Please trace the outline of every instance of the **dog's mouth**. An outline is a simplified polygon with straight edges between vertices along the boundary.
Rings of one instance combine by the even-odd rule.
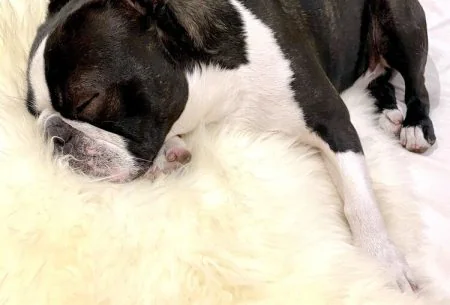
[[[52,144],[55,158],[66,164],[73,170],[80,174],[87,176],[96,181],[106,181],[118,183],[128,182],[137,178],[143,174],[150,166],[149,162],[143,163],[137,159],[127,150],[125,141],[119,136],[85,123],[68,120],[55,113],[50,114],[43,112],[40,116],[38,121],[41,128],[43,128],[46,140]]]

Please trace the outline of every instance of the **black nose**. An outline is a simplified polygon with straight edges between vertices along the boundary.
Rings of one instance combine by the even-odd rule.
[[[53,141],[54,145],[57,150],[61,151],[63,147],[69,143],[73,138],[75,129],[71,126],[58,117],[53,117],[48,120],[45,127],[45,135],[47,139]]]

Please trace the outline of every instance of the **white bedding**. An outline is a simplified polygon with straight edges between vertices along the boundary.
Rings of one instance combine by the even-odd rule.
[[[430,93],[431,117],[435,125],[435,130],[438,141],[434,148],[422,156],[408,153],[408,162],[417,194],[424,202],[423,214],[430,227],[429,236],[436,244],[435,253],[429,255],[435,255],[437,265],[428,266],[437,272],[435,276],[442,279],[443,287],[447,287],[450,294],[450,248],[445,245],[450,245],[450,119],[450,1],[444,0],[422,0],[421,2],[426,12],[429,31],[429,56],[426,77],[426,83]],[[395,82],[402,93],[403,81],[398,77]]]
[[[411,157],[411,167],[416,175],[417,183],[418,187],[421,192],[429,192],[431,187],[439,201],[449,196],[450,189],[448,185],[450,181],[450,118],[450,41],[450,2],[445,0],[421,0],[426,12],[429,30],[429,41],[430,47],[428,64],[426,76],[426,82],[430,93],[431,115],[435,125],[436,134],[438,139],[437,145],[428,153],[423,156],[416,158]],[[431,174],[437,178],[433,180],[433,185],[427,177]],[[397,78],[397,84],[403,84]]]

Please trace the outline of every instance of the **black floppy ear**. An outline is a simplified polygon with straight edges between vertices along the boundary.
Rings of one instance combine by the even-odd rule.
[[[185,1],[187,0],[119,0],[124,4],[135,13],[139,14],[143,27],[147,30],[151,28],[157,29],[157,33],[167,50],[177,61],[182,59],[178,58],[180,55],[189,56],[199,52],[203,45],[204,38],[199,30],[200,23],[205,22],[209,23],[209,20],[202,20],[201,12],[203,0]],[[198,7],[199,11],[193,14],[193,7]],[[189,9],[185,9],[187,2]]]
[[[50,0],[49,4],[48,5],[47,16],[49,17],[55,14],[61,10],[63,6],[67,4],[70,0]]]
[[[122,0],[129,8],[133,9],[138,13],[141,15],[150,15],[152,12],[154,3],[160,2],[157,0]]]
[[[160,40],[167,52],[177,63],[184,64],[194,61],[210,61],[213,57],[217,58],[226,53],[230,53],[230,45],[224,42],[233,41],[233,47],[242,49],[246,46],[242,37],[243,23],[239,14],[230,1],[204,0],[116,0],[127,4],[128,9],[132,8],[134,12],[139,12],[145,29],[155,29]],[[227,58],[227,61],[234,61],[234,59]]]
[[[168,8],[166,4],[168,0],[111,0],[116,2],[118,2],[125,6],[126,8],[134,14],[138,14],[144,22],[143,25],[147,30],[152,24],[156,24],[158,20],[161,20],[165,18],[165,16],[161,16],[160,12]]]

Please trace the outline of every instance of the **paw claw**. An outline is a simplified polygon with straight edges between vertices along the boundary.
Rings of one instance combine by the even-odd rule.
[[[190,162],[191,161],[191,157],[192,157],[190,152],[188,151],[184,151],[184,153],[180,155],[179,154],[178,161],[182,164],[186,164]]]
[[[397,278],[396,282],[399,288],[402,292],[416,292],[420,289],[418,289],[418,285],[414,282],[408,274],[410,274],[410,272],[408,269],[403,271],[404,273]]]
[[[177,157],[178,156],[174,153],[172,152],[170,153],[169,153],[166,155],[167,161],[172,162],[176,161]]]

